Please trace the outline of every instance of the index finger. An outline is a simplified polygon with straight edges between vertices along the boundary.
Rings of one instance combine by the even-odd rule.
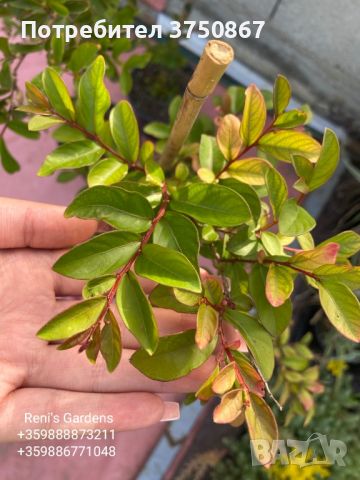
[[[95,233],[98,225],[96,221],[90,220],[83,220],[75,218],[68,219],[64,218],[65,207],[8,198],[0,197],[0,248],[26,248],[24,247],[50,249],[65,248],[85,240]]]

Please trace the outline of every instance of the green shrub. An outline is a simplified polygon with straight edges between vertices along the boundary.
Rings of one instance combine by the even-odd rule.
[[[53,318],[37,334],[44,340],[62,340],[60,350],[77,346],[95,363],[100,351],[111,372],[118,366],[121,355],[120,331],[112,311],[114,299],[125,325],[138,340],[140,347],[131,358],[132,365],[152,379],[168,381],[184,376],[207,360],[217,347],[218,366],[194,396],[205,402],[217,393],[222,400],[213,413],[215,422],[239,425],[246,420],[252,439],[276,439],[278,434],[275,418],[264,398],[275,364],[274,342],[290,324],[292,313],[291,296],[297,276],[301,275],[319,292],[321,304],[333,326],[354,342],[360,341],[360,304],[353,291],[360,287],[360,270],[347,262],[360,248],[360,236],[351,231],[343,232],[315,247],[311,233],[317,222],[301,205],[306,195],[325,184],[335,171],[339,160],[339,144],[334,132],[326,128],[321,144],[302,128],[309,118],[306,110],[286,110],[291,96],[290,84],[279,74],[274,87],[272,119],[268,124],[265,97],[254,84],[246,89],[241,120],[231,112],[219,119],[216,136],[202,135],[199,143],[185,145],[180,156],[182,163],[165,173],[157,160],[153,142],[141,142],[136,119],[129,102],[121,101],[108,112],[112,102],[104,84],[105,61],[100,55],[79,79],[75,103],[55,68],[47,68],[35,84],[27,84],[28,104],[21,111],[34,114],[29,123],[29,130],[36,131],[57,125],[55,136],[62,144],[46,157],[38,175],[47,176],[59,170],[89,167],[88,180],[89,188],[81,192],[66,209],[65,216],[96,219],[108,223],[114,230],[97,236],[69,251],[54,266],[54,271],[72,278],[86,280],[83,302]],[[160,338],[152,306],[197,314],[197,328]],[[303,408],[311,411],[312,375],[297,391]],[[224,324],[232,325],[241,335],[249,351],[245,354],[238,352],[239,342],[234,342],[225,333]],[[297,194],[291,193],[279,167],[283,164],[292,165],[298,178],[293,186]],[[289,352],[283,357],[292,370],[292,384],[305,374]],[[199,274],[199,255],[209,260],[212,274],[204,277]],[[157,284],[148,298],[142,289],[138,278],[151,279]],[[305,345],[302,351],[305,356],[312,356]],[[176,114],[177,103],[172,106],[172,120]],[[297,249],[289,245],[298,242]]]

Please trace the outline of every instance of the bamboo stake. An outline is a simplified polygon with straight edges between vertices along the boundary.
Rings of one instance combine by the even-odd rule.
[[[234,53],[232,47],[227,43],[217,40],[212,40],[207,43],[200,60],[186,88],[178,113],[168,140],[164,150],[160,158],[160,164],[166,169],[172,166],[174,160],[187,138],[196,119],[203,105],[207,98],[214,90],[229,64],[231,63],[234,57]]]

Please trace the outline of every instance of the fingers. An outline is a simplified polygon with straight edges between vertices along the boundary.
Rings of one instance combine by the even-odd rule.
[[[32,368],[28,372],[24,387],[43,387],[85,392],[110,392],[114,393],[146,391],[160,393],[188,393],[196,390],[210,374],[215,367],[215,358],[211,357],[200,367],[194,370],[187,376],[171,382],[162,382],[149,379],[131,365],[129,360],[134,351],[127,349],[123,350],[121,362],[117,369],[111,374],[107,372],[105,364],[100,355],[95,365],[91,365],[84,354],[79,355],[76,350],[59,351],[52,347],[47,347],[44,354],[37,362],[33,362]]]
[[[161,421],[173,420],[179,418],[179,407],[177,403],[171,402],[165,402],[157,395],[145,393],[104,394],[71,392],[60,390],[54,390],[46,388],[22,388],[12,392],[1,402],[0,413],[0,423],[2,427],[0,433],[0,441],[5,442],[20,440],[17,434],[22,430],[31,428],[60,429],[113,429],[117,431],[131,430],[146,427]],[[43,422],[39,423],[34,423],[30,421],[36,415],[44,415]]]
[[[0,248],[22,248],[26,247],[37,248],[46,248],[50,249],[67,247],[83,241],[95,233],[97,228],[97,221],[83,220],[73,218],[69,219],[65,219],[63,215],[64,211],[64,207],[7,198],[0,198]]]

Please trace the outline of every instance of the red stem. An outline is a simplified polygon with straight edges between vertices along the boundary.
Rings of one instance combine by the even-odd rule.
[[[115,157],[121,161],[128,164],[129,168],[134,170],[138,170],[144,172],[144,168],[138,165],[132,163],[127,160],[123,157],[111,147],[102,141],[102,140],[99,136],[88,131],[82,127],[77,123],[75,121],[69,120],[58,113],[52,110],[51,109],[51,114],[63,120],[66,124],[75,129],[81,132],[85,136],[96,143],[111,154],[111,155]]]
[[[216,179],[220,178],[223,173],[227,171],[227,170],[231,164],[238,160],[250,150],[256,146],[260,138],[267,133],[273,128],[273,126],[275,119],[272,120],[272,121],[266,129],[264,129],[260,136],[250,145],[240,152],[236,158],[228,162],[216,176]]]
[[[319,281],[319,279],[316,275],[312,273],[299,268],[295,266],[289,262],[283,262],[277,261],[270,259],[265,259],[261,262],[257,261],[258,260],[246,259],[235,258],[232,258],[228,259],[222,259],[218,260],[221,262],[230,263],[236,263],[240,262],[242,263],[261,264],[259,263],[269,264],[273,263],[277,265],[283,266],[287,266],[287,267],[299,272],[316,280]]]
[[[149,241],[153,233],[156,226],[163,217],[165,215],[169,201],[169,196],[166,184],[165,182],[162,187],[162,202],[158,212],[152,221],[150,228],[143,236],[138,249],[128,262],[123,266],[121,270],[117,273],[115,283],[106,296],[106,303],[103,310],[95,323],[92,327],[87,338],[81,346],[79,352],[83,351],[87,346],[97,326],[103,321],[111,306],[116,294],[118,288],[124,275],[130,271],[134,263],[141,253],[143,248]]]
[[[10,93],[8,97],[6,98],[10,103],[10,105],[8,111],[9,116],[11,116],[14,105],[13,99],[15,92],[17,88],[17,74],[19,69],[25,58],[25,56],[21,56],[16,66],[14,67],[12,75],[13,75],[13,85]],[[0,132],[0,137],[4,137],[3,136],[6,131],[8,127],[9,120],[7,120],[4,125]]]

